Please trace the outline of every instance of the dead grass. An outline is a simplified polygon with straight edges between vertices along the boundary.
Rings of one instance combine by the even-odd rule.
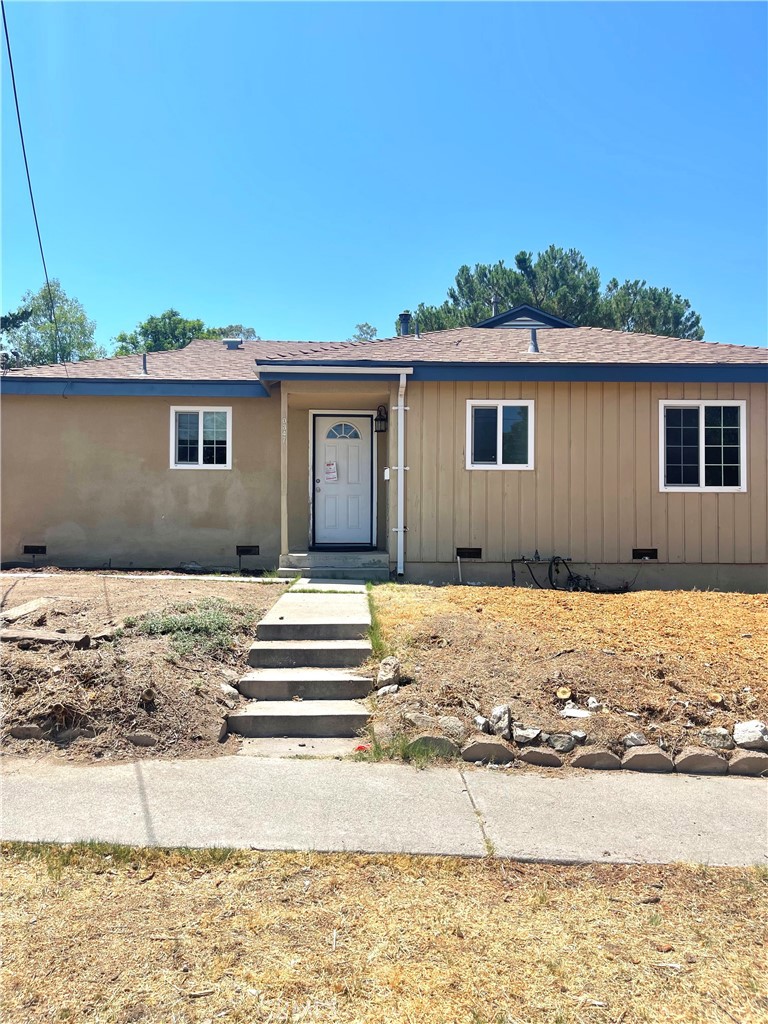
[[[516,718],[553,730],[581,726],[581,721],[560,719],[555,690],[566,683],[579,701],[592,695],[614,710],[588,718],[586,728],[607,741],[638,727],[649,729],[653,738],[665,737],[674,748],[692,741],[698,728],[707,724],[731,726],[735,720],[764,717],[768,711],[768,646],[765,626],[768,600],[765,596],[703,592],[639,592],[611,595],[483,587],[383,585],[373,590],[382,638],[402,660],[414,684],[381,702],[376,717],[396,725],[403,710],[457,715],[469,723],[476,712],[487,713],[494,704],[509,703]],[[725,699],[720,708],[710,704],[708,693],[719,691]],[[639,713],[640,719],[626,718],[624,711]]]
[[[3,1019],[19,1024],[74,1020],[96,1024],[227,1022],[276,1022],[466,1024],[705,1024],[757,1024],[768,1017],[765,989],[768,877],[760,871],[683,867],[565,867],[398,856],[136,851],[100,848],[5,847],[3,862]]]
[[[116,631],[114,638],[97,641],[87,650],[4,643],[0,663],[0,692],[3,704],[4,752],[41,757],[54,752],[71,760],[84,760],[166,756],[208,756],[236,745],[231,739],[224,748],[218,742],[224,708],[220,684],[233,681],[245,669],[247,648],[253,640],[255,623],[283,592],[281,585],[177,578],[170,580],[129,580],[78,573],[59,573],[49,578],[4,579],[2,607],[12,607],[40,597],[55,597],[55,603],[42,613],[18,624],[96,634],[107,628]],[[51,740],[15,740],[8,735],[12,725],[39,724]],[[126,739],[129,732],[150,732],[159,740],[154,747],[136,747]],[[77,738],[69,738],[73,729],[86,732]]]

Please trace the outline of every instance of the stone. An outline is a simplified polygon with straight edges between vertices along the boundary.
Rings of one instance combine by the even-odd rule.
[[[572,730],[569,735],[579,744],[583,744],[586,742],[588,734],[582,730]]]
[[[490,718],[490,723],[492,731],[495,735],[500,736],[507,740],[511,740],[511,724],[509,707],[504,705],[493,707]]]
[[[379,697],[395,694],[399,691],[399,684],[389,684],[379,688],[376,692],[376,696]]]
[[[513,739],[519,746],[523,746],[536,743],[541,735],[541,729],[537,728],[525,728],[516,726],[513,730]]]
[[[597,748],[583,751],[575,756],[571,763],[572,767],[589,769],[604,770],[616,770],[622,768],[621,759],[610,750]]]
[[[712,749],[695,747],[684,747],[674,760],[675,771],[688,774],[726,774],[728,770],[728,763],[725,758],[715,753]]]
[[[72,742],[80,737],[83,731],[78,727],[72,727],[53,732],[55,733],[50,737],[58,744],[67,744]]]
[[[128,734],[128,740],[135,745],[145,747],[155,746],[159,740],[154,735],[148,732],[139,732]]]
[[[473,720],[475,726],[480,733],[491,734],[491,725],[489,719],[481,715],[477,715]]]
[[[239,700],[241,695],[237,689],[227,683],[220,683],[219,688],[221,693],[225,698]]]
[[[522,751],[518,756],[519,760],[532,765],[547,767],[562,767],[563,763],[562,759],[553,751],[540,748],[529,747]]]
[[[512,762],[514,758],[514,753],[503,740],[497,737],[492,737],[482,734],[471,737],[469,741],[462,749],[461,753],[463,760],[471,762],[482,762],[494,764],[503,764]]]
[[[729,774],[758,777],[768,777],[768,754],[755,751],[739,750],[732,755],[728,768]]]
[[[558,733],[549,736],[547,741],[549,746],[556,751],[560,753],[568,753],[574,749],[577,743],[577,739],[572,734],[566,733]]]
[[[561,717],[570,718],[584,718],[591,717],[592,712],[588,710],[580,708],[571,701],[567,701],[560,713]]]
[[[405,723],[416,728],[424,730],[437,728],[437,718],[417,711],[411,711],[406,713],[402,716]]]
[[[587,708],[591,711],[597,712],[603,710],[603,704],[599,700],[592,696],[587,699]]]
[[[734,748],[735,744],[728,730],[722,727],[712,727],[701,730],[700,735],[701,742],[705,745],[713,749],[718,749],[729,750]]]
[[[422,735],[413,739],[404,749],[405,756],[409,758],[416,756],[431,755],[439,758],[450,759],[455,759],[459,757],[461,752],[459,746],[452,740],[442,736]]]
[[[227,680],[236,681],[240,678],[239,673],[232,669],[225,667],[220,670],[221,675]]]
[[[733,739],[736,745],[741,748],[768,752],[768,727],[764,722],[756,720],[734,724]]]
[[[459,718],[452,716],[442,716],[438,718],[438,724],[442,732],[447,736],[459,744],[463,743],[467,734],[467,729],[464,724]]]
[[[626,748],[629,748],[648,745],[648,741],[642,732],[634,731],[624,736],[621,741]]]
[[[11,736],[18,739],[41,739],[43,734],[39,725],[33,724],[23,724],[11,727],[10,732]]]
[[[621,763],[622,769],[645,772],[669,772],[673,770],[672,758],[656,745],[649,744],[644,746],[638,746],[630,748],[623,758]]]
[[[373,739],[381,746],[387,746],[392,743],[395,735],[392,727],[385,723],[378,723],[374,722],[372,729]]]
[[[393,656],[383,658],[380,664],[378,673],[377,682],[378,687],[399,684],[400,680],[401,667],[399,659]]]

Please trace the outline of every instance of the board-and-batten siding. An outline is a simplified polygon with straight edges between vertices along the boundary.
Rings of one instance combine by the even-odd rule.
[[[768,388],[761,384],[505,383],[413,382],[407,392],[407,558],[408,562],[453,562],[457,547],[481,547],[483,561],[500,562],[538,550],[543,558],[557,553],[581,562],[628,562],[634,548],[657,548],[659,562],[718,563],[765,563],[768,559],[768,443],[766,435]],[[747,400],[747,493],[660,493],[658,469],[659,400],[669,398]],[[532,399],[535,403],[535,469],[531,471],[468,471],[465,467],[466,403],[469,398]]]

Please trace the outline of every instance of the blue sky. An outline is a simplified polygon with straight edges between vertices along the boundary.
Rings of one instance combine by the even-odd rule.
[[[49,269],[97,322],[100,342],[171,306],[214,325],[243,321],[265,338],[345,339],[364,320],[388,336],[400,308],[441,301],[461,263],[492,262],[552,244],[577,248],[608,277],[639,278],[680,291],[702,315],[708,340],[763,344],[767,331],[766,5],[755,3],[425,3],[32,3],[7,0],[6,6],[28,151]],[[43,282],[3,54],[3,312]]]

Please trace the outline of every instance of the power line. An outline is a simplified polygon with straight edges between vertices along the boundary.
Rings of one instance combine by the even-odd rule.
[[[49,278],[33,191],[26,149],[16,83],[4,0],[0,0],[5,39],[9,62],[9,66],[22,151],[31,204],[50,305],[51,320],[54,327],[54,333],[57,352],[59,351],[59,334],[52,291]],[[64,365],[66,373],[66,363]]]

